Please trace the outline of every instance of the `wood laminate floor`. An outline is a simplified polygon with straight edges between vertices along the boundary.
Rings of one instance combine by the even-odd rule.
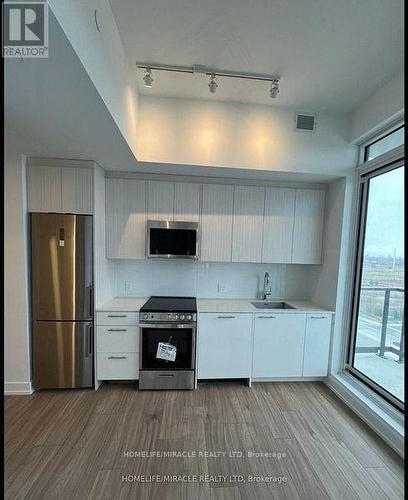
[[[6,499],[149,499],[224,500],[288,499],[391,500],[403,498],[403,461],[321,383],[274,383],[254,384],[252,388],[235,383],[201,383],[197,391],[138,391],[133,384],[106,384],[98,390],[46,391],[35,393],[31,396],[7,396],[5,404]],[[189,452],[189,456],[170,458],[164,456],[136,457],[135,452]],[[176,476],[174,482],[156,482],[163,476]],[[140,482],[143,476],[159,476],[151,482]],[[249,457],[248,453],[261,453],[265,456]],[[210,451],[214,456],[197,456]]]

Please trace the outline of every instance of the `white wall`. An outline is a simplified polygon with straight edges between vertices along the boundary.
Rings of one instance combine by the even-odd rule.
[[[269,271],[273,298],[305,299],[309,298],[309,274],[314,266],[267,264],[225,263],[186,261],[147,261],[117,260],[115,264],[116,270],[116,296],[141,296],[160,295],[193,296],[201,298],[256,298],[262,290],[265,271]],[[126,281],[131,283],[130,290],[125,287]],[[218,285],[224,288],[219,289]]]
[[[329,188],[326,195],[325,221],[323,247],[323,262],[321,266],[315,266],[311,273],[310,280],[311,297],[312,301],[325,307],[332,310],[336,307],[337,288],[339,267],[340,249],[342,231],[345,188],[345,177],[329,184]]]
[[[5,139],[4,174],[5,197],[4,202],[4,221],[5,241],[4,250],[5,254],[4,277],[4,339],[5,371],[4,376],[6,393],[31,393],[30,343],[29,336],[29,320],[30,316],[28,288],[28,250],[27,246],[28,218],[26,210],[25,191],[25,159],[21,150],[18,146],[18,137],[8,129]]]
[[[92,81],[132,151],[136,156],[136,132],[138,105],[138,94],[135,82],[135,75],[129,65],[119,33],[108,0],[74,0],[66,1],[50,0],[49,3],[53,12]],[[97,12],[97,16],[100,32],[96,29],[95,18],[95,9]],[[51,45],[50,51],[54,50]]]
[[[357,147],[348,143],[348,117],[337,114],[318,114],[317,119],[317,128],[315,133],[295,132],[295,111],[272,106],[261,106],[199,100],[140,96],[139,101],[137,155],[139,161],[255,169],[337,175],[345,169],[355,167],[357,160]]]
[[[404,72],[402,72],[379,89],[353,111],[350,116],[350,131],[349,140],[355,143],[360,143],[370,136],[375,134],[395,120],[403,117],[404,109]]]
[[[347,173],[344,184],[343,205],[341,212],[342,227],[336,238],[339,238],[338,263],[338,275],[334,307],[336,311],[336,316],[333,331],[333,335],[331,355],[329,370],[330,373],[337,373],[343,370],[343,356],[347,334],[346,330],[349,318],[348,314],[349,306],[351,299],[351,292],[347,286],[349,278],[349,273],[352,272],[352,266],[349,265],[353,255],[353,249],[351,243],[351,236],[353,228],[356,205],[355,193],[356,179],[356,173],[354,169]]]

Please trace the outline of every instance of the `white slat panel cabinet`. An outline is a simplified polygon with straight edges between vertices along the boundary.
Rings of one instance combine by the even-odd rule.
[[[234,187],[229,185],[203,184],[202,196],[201,233],[201,255],[200,260],[207,261],[216,261],[231,262],[232,240],[233,200],[233,193]]]
[[[276,313],[272,314],[265,312],[265,314],[256,314],[254,322],[253,367],[252,373],[254,378],[302,377],[306,319],[306,314],[280,314]]]
[[[325,191],[321,190],[300,189],[296,189],[294,227],[293,236],[292,263],[305,264],[320,264],[322,259],[322,245],[324,218],[325,198]]]
[[[211,313],[200,313],[198,320],[198,358],[197,377],[203,379],[236,378],[250,378],[251,372],[252,314],[240,313],[236,314],[224,313],[217,314]]]
[[[201,184],[191,183],[175,183],[174,210],[174,221],[188,221],[199,222],[200,216],[201,188]]]
[[[261,187],[241,186],[235,186],[234,191],[233,239],[232,246],[232,262],[261,262],[264,207],[265,195],[265,189]]]
[[[295,190],[284,188],[266,188],[264,224],[263,236],[262,263],[292,263],[292,258],[293,231],[295,204]]]
[[[173,220],[174,214],[174,183],[154,181],[148,181],[148,192],[147,196],[148,202],[148,220]]]
[[[145,259],[146,225],[146,182],[142,180],[130,179],[106,179],[106,258],[141,259]]]
[[[61,167],[37,166],[28,166],[27,173],[28,210],[30,212],[53,212],[62,213],[61,181]]]
[[[327,376],[330,344],[332,318],[331,314],[312,313],[307,315],[306,331],[304,355],[303,368],[303,377]]]
[[[64,213],[85,214],[93,214],[93,170],[86,168],[77,168],[65,167],[61,169],[62,173],[62,210]]]

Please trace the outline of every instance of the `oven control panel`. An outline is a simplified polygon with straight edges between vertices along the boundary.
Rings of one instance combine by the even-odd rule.
[[[156,322],[181,323],[190,323],[196,321],[196,313],[178,312],[139,312],[139,321],[143,323]]]

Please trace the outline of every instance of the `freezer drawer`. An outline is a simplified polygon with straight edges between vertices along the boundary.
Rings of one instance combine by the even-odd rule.
[[[67,322],[33,321],[33,381],[35,389],[70,388],[93,387],[93,322]]]

